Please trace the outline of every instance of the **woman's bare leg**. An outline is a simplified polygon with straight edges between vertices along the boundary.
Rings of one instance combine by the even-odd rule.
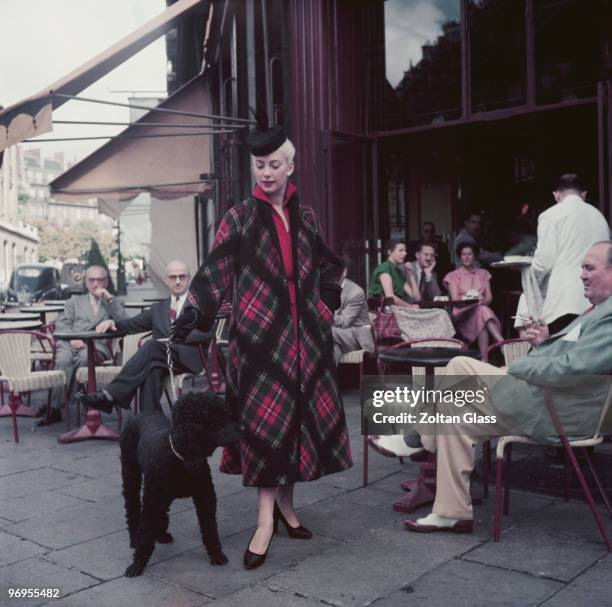
[[[260,487],[258,490],[258,518],[257,529],[250,543],[249,550],[256,554],[264,554],[268,548],[273,532],[273,515],[276,492],[276,488],[272,487]]]
[[[477,341],[479,350],[483,355],[489,344],[489,335],[486,324],[485,326],[480,332],[477,337]]]
[[[497,323],[493,319],[489,319],[486,324],[486,327],[493,337],[495,341],[503,341],[503,337],[498,328]]]
[[[295,527],[301,526],[293,505],[293,500],[294,484],[290,484],[277,487],[276,494],[276,500],[282,513],[285,517],[290,526]]]

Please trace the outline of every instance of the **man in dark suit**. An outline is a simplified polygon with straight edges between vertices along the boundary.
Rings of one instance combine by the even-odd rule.
[[[140,388],[139,404],[141,411],[160,410],[160,400],[163,389],[163,379],[168,372],[166,343],[158,340],[168,337],[171,322],[179,315],[187,296],[187,292],[191,277],[187,264],[177,260],[169,263],[166,268],[165,283],[170,291],[170,297],[158,302],[137,316],[120,321],[106,320],[96,327],[97,332],[116,331],[124,335],[152,331],[152,339],[144,343],[134,356],[128,360],[116,378],[102,390],[90,395],[82,393],[77,396],[83,404],[109,413],[116,404],[127,409],[136,392]],[[213,332],[207,334],[193,330],[184,343],[172,345],[174,374],[199,373],[203,368],[197,344],[209,343]]]
[[[434,270],[436,266],[436,249],[432,244],[420,243],[415,253],[416,261],[405,263],[406,271],[412,272],[421,295],[421,301],[426,302],[433,301],[434,297],[439,296],[441,293],[436,274]]]

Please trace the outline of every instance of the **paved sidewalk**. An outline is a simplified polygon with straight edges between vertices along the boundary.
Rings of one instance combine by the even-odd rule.
[[[510,516],[505,518],[502,543],[491,542],[493,498],[476,508],[476,529],[474,535],[414,534],[403,528],[403,515],[393,512],[390,505],[400,495],[399,482],[416,473],[416,463],[403,465],[370,451],[370,486],[361,487],[362,438],[359,433],[359,410],[356,392],[345,397],[355,465],[351,470],[296,487],[296,495],[301,521],[316,533],[312,541],[293,541],[283,532],[273,540],[266,564],[253,572],[242,570],[242,556],[256,521],[256,490],[241,487],[241,478],[218,473],[219,451],[211,460],[219,503],[218,516],[224,550],[231,562],[224,567],[211,567],[201,546],[195,514],[189,500],[176,501],[171,512],[170,529],[176,539],[172,545],[158,545],[143,577],[128,579],[122,575],[131,558],[121,495],[118,444],[100,441],[60,445],[55,441],[64,428],[63,424],[30,431],[31,419],[20,419],[20,445],[13,444],[9,419],[0,420],[3,429],[0,444],[0,604],[18,607],[42,604],[79,607],[144,606],[194,607],[206,604],[253,607],[347,605],[393,606],[397,605],[440,606],[544,605],[554,607],[581,605],[609,605],[612,592],[612,557],[606,551],[585,503],[513,491]],[[61,600],[8,599],[7,587],[60,588]]]

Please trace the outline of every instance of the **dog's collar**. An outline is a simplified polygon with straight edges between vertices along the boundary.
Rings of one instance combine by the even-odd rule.
[[[175,449],[172,442],[171,434],[168,435],[169,439],[169,442],[171,449],[174,454],[179,460],[184,461],[184,459]]]

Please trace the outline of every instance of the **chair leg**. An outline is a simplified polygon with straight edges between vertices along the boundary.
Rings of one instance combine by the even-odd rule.
[[[501,515],[502,493],[502,476],[504,464],[503,458],[496,458],[496,483],[495,504],[494,527],[494,541],[499,542],[501,533]]]
[[[504,484],[504,494],[503,513],[506,517],[509,513],[510,488],[511,476],[511,466],[512,448],[512,444],[508,444],[506,448],[505,457]]]
[[[68,390],[68,386],[64,384],[64,393],[65,411],[67,430],[69,431],[71,430],[70,411],[70,407]],[[49,412],[51,409],[49,406]],[[78,408],[78,403],[77,406]]]
[[[564,501],[569,502],[571,494],[572,478],[572,471],[569,460],[566,453],[565,455],[564,466]]]
[[[582,450],[592,475],[597,486],[603,499],[609,513],[612,519],[612,507],[602,484],[594,466],[594,464],[587,448],[583,448]]]
[[[363,487],[367,486],[368,482],[368,452],[369,446],[367,440],[367,436],[363,435]]]
[[[4,381],[1,381],[0,379],[0,405],[3,406],[4,406],[5,403],[4,398]]]
[[[16,411],[19,404],[19,398],[16,398],[12,391],[9,394],[9,405],[12,411],[12,418],[14,439],[15,443],[19,443],[19,438]]]
[[[490,449],[491,445],[490,441],[484,441],[482,444],[482,481],[483,497],[487,499],[489,494],[488,487],[489,472],[490,462]]]
[[[610,552],[612,549],[612,542],[609,537],[601,516],[594,501],[592,494],[590,490],[578,463],[575,455],[565,436],[562,436],[563,445],[572,465],[574,471],[578,479],[587,500],[605,543]]]

